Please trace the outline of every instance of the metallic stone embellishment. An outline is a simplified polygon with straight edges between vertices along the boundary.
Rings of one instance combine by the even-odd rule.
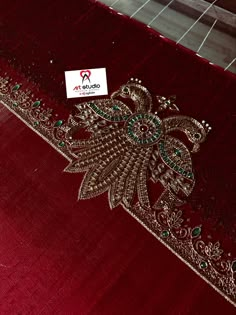
[[[75,127],[82,127],[91,134],[90,138],[82,140],[74,139],[72,134],[73,143],[69,144],[71,149],[80,148],[73,152],[73,160],[64,171],[69,172],[86,172],[79,194],[79,199],[88,199],[108,191],[110,208],[115,208],[120,204],[127,209],[135,205],[136,196],[143,207],[149,209],[158,207],[162,200],[162,196],[168,195],[169,191],[173,196],[171,201],[172,205],[180,203],[180,199],[184,199],[192,192],[195,182],[192,166],[191,154],[198,151],[201,143],[205,140],[210,129],[194,119],[189,117],[180,115],[168,116],[164,112],[170,115],[173,111],[179,112],[178,108],[173,102],[174,98],[157,97],[160,107],[157,112],[152,113],[153,100],[149,91],[139,81],[131,79],[117,91],[112,94],[110,99],[103,99],[86,102],[76,105],[77,111],[73,118]],[[154,205],[151,206],[148,191],[148,182],[150,178],[154,183],[159,182],[164,186],[165,194],[159,197]],[[186,135],[189,142],[193,144],[191,152],[184,142],[172,135],[175,130]],[[130,108],[122,99],[130,99],[133,103],[133,109]]]
[[[181,258],[185,263],[210,284],[229,301],[235,305],[236,301],[236,260],[228,257],[220,247],[220,243],[205,242],[202,238],[202,225],[191,227],[186,224],[181,208],[184,201],[191,193],[194,187],[195,179],[192,163],[192,154],[198,152],[207,135],[211,128],[205,121],[199,122],[193,118],[179,114],[179,109],[175,103],[175,97],[168,98],[161,96],[157,96],[158,107],[157,111],[153,112],[153,99],[149,91],[142,85],[141,81],[132,79],[122,86],[107,99],[99,99],[78,104],[68,118],[61,117],[55,118],[52,109],[44,107],[43,100],[36,99],[30,91],[25,91],[22,84],[17,83],[12,84],[10,78],[0,78],[0,102],[4,105],[27,125],[43,138],[70,162],[64,171],[73,173],[80,172],[86,172],[79,191],[79,199],[91,198],[108,191],[110,208],[115,208],[119,204],[160,241]],[[150,201],[149,188],[150,181],[161,184],[164,191],[157,196],[154,203]],[[134,106],[127,106],[125,99],[129,99]]]
[[[132,143],[142,145],[152,145],[155,143],[157,143],[161,135],[162,131],[161,124],[161,120],[153,114],[149,113],[147,114],[143,113],[139,113],[131,116],[127,122],[126,129],[127,134],[130,139]]]

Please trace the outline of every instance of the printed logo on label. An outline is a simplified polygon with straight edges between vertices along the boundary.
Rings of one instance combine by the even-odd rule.
[[[65,71],[66,86],[67,98],[82,97],[94,96],[101,95],[107,95],[108,93],[107,87],[106,68],[99,68],[97,69],[89,69],[70,71]]]
[[[90,82],[91,71],[89,70],[82,70],[81,72],[80,70],[80,75],[82,78],[82,83],[86,80],[88,80]]]

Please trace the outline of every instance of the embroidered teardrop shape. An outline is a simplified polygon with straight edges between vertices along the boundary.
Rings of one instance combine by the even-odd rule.
[[[20,84],[16,84],[12,89],[12,91],[16,91],[20,89],[19,88],[22,86]]]
[[[192,237],[194,238],[198,237],[201,233],[201,227],[195,227],[192,231]]]
[[[65,121],[61,120],[59,120],[53,125],[56,127],[60,127],[63,123]]]
[[[35,101],[32,106],[35,108],[39,106],[41,102],[42,101]]]

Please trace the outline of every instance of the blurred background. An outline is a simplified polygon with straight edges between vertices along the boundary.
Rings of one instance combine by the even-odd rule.
[[[210,62],[236,74],[236,0],[210,0],[206,1],[200,0],[112,0],[101,0],[99,1],[111,7],[116,11],[127,15],[142,22],[156,30],[166,37],[196,52],[201,57],[206,58]]]

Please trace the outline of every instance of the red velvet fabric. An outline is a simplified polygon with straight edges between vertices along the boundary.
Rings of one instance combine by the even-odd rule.
[[[5,108],[0,103],[0,148],[1,152],[0,179],[0,314],[125,315],[135,314],[182,315],[235,314],[235,309],[222,297],[159,242],[121,208],[109,212],[106,194],[89,201],[76,201],[78,188],[83,175],[63,173],[67,161]],[[203,224],[208,233],[236,258],[235,241],[236,237],[234,188],[235,176],[234,166],[235,154],[234,136],[235,118],[234,93],[236,86],[235,76],[201,59],[186,49],[168,40],[141,24],[124,17],[93,1],[45,1],[35,2],[24,0],[0,3],[0,19],[1,75],[10,75],[14,81],[29,87],[42,99],[47,106],[52,107],[58,112],[69,113],[73,105],[81,101],[77,99],[67,100],[65,94],[64,71],[88,68],[107,67],[109,93],[115,90],[130,77],[138,77],[156,95],[177,95],[177,103],[183,113],[198,119],[205,119],[212,125],[213,131],[194,160],[197,177],[197,185],[189,201],[190,214]]]

